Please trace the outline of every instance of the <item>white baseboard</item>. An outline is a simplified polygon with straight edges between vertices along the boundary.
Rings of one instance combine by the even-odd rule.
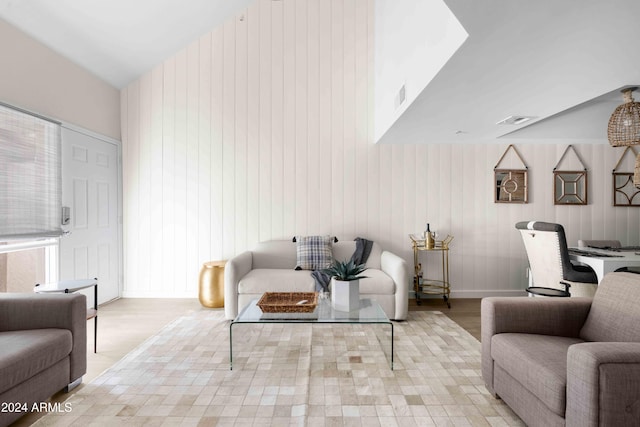
[[[189,292],[186,291],[178,293],[158,292],[148,291],[144,292],[136,291],[133,292],[129,291],[123,291],[122,298],[152,298],[175,299],[198,299],[198,294],[196,290],[195,294],[193,291]]]

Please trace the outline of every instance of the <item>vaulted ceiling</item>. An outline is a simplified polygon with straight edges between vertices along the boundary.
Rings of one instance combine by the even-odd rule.
[[[202,35],[221,24],[229,17],[245,8],[253,0],[32,0],[0,0],[0,17],[69,59],[90,71],[116,88],[122,88]]]
[[[606,142],[606,126],[609,115],[621,101],[620,89],[632,85],[640,85],[640,56],[637,52],[640,30],[636,20],[640,14],[640,0],[535,0],[444,0],[470,36],[382,138],[380,142],[395,143],[483,142],[512,139],[575,143],[580,142]],[[121,88],[249,4],[251,0],[34,0],[0,0],[0,17],[115,86]],[[533,121],[520,125],[496,125],[497,121],[512,115],[534,116]]]

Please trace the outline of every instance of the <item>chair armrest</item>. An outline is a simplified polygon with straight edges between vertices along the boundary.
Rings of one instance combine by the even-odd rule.
[[[488,390],[493,394],[493,360],[491,356],[491,340],[494,335],[501,333],[523,333],[574,337],[578,337],[591,307],[592,298],[553,298],[531,297],[488,297],[481,300],[481,334],[482,356],[482,375]]]
[[[381,270],[386,274],[391,277],[395,284],[396,289],[395,294],[395,320],[405,320],[408,312],[408,297],[409,275],[406,261],[402,258],[388,251],[383,251],[381,255]]]
[[[86,295],[79,293],[35,294],[6,293],[8,294],[0,294],[0,331],[12,331],[51,328],[67,329],[74,332],[80,328],[86,332]]]
[[[228,260],[225,265],[224,280],[224,295],[225,299],[224,303],[225,313],[225,318],[230,320],[235,318],[238,313],[238,284],[242,277],[243,277],[251,271],[252,267],[252,251],[246,251]]]
[[[481,308],[482,330],[493,335],[499,333],[524,333],[573,337],[577,338],[590,310],[592,298],[553,298],[531,297],[488,297],[481,300]]]
[[[9,294],[0,294],[0,331],[11,331],[52,328],[67,329],[72,333],[73,341],[73,346],[70,354],[71,368],[69,383],[83,376],[86,372],[87,334],[86,330],[87,312],[86,296],[80,293],[58,294]]]
[[[640,425],[640,343],[616,342],[591,342],[572,345],[569,349],[567,356],[567,397],[566,426],[631,425]]]

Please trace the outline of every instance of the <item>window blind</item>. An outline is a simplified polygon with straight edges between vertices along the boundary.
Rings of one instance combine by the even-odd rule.
[[[61,133],[60,124],[20,110],[0,104],[0,241],[8,241],[20,239],[34,239],[60,236],[62,232],[61,225]]]

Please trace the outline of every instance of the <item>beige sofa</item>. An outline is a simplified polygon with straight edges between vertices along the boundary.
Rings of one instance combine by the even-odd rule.
[[[86,297],[81,294],[6,294],[0,294],[0,402],[5,405],[0,412],[0,425],[7,425],[29,412],[32,412],[34,404],[38,405],[59,391],[72,388],[79,384],[87,366]]]
[[[530,426],[640,426],[640,275],[631,273],[610,273],[603,279],[593,298],[541,298],[491,297],[482,300],[482,373],[487,388],[493,395],[501,398]]]
[[[311,292],[315,290],[315,282],[309,270],[296,270],[296,244],[290,240],[276,240],[259,243],[253,250],[244,252],[227,261],[225,268],[225,315],[227,319],[235,318],[239,310],[245,306],[253,299],[259,299],[264,292]],[[408,308],[408,295],[409,275],[406,261],[389,251],[383,251],[379,245],[374,242],[366,264],[368,268],[363,274],[368,277],[360,280],[360,298],[371,298],[377,301],[390,319],[401,320],[406,319]],[[356,249],[356,243],[352,241],[340,241],[333,244],[333,258],[339,260],[349,260]]]

